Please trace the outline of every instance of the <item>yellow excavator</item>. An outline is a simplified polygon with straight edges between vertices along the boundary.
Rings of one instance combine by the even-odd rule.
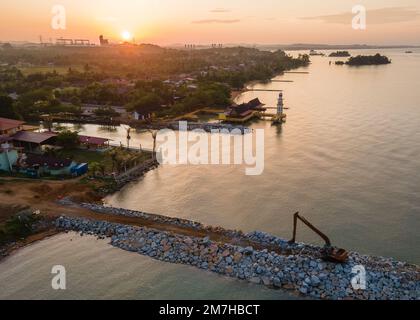
[[[293,223],[294,223],[293,232],[293,238],[288,243],[295,243],[296,241],[297,220],[300,220],[312,230],[316,233],[325,241],[325,245],[322,251],[322,256],[323,260],[336,263],[345,263],[348,258],[348,252],[344,249],[333,247],[329,238],[317,228],[313,225],[307,220],[303,217],[299,215],[299,211],[294,214]]]

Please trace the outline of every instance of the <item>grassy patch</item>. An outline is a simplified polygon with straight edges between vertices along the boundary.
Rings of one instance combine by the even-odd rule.
[[[112,162],[111,158],[104,153],[103,152],[99,152],[87,150],[79,149],[63,149],[58,152],[58,156],[61,158],[69,158],[79,163],[87,163],[89,164],[93,162],[103,163],[107,167],[112,168]]]
[[[93,151],[82,149],[70,149],[66,150],[64,149],[57,152],[59,153],[56,155],[61,158],[69,158],[79,163],[87,163],[90,165],[93,163],[98,163],[104,166],[106,173],[110,173],[117,170],[118,165],[117,161],[112,159],[112,158],[108,152],[101,152]],[[147,152],[143,152],[129,151],[125,149],[119,148],[115,148],[112,150],[117,150],[117,160],[119,159],[128,157],[133,160],[128,164],[128,168],[132,166],[134,162],[138,164],[150,159],[151,159],[151,153]]]

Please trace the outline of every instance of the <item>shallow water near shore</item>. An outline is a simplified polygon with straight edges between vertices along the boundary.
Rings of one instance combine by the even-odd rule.
[[[264,287],[225,277],[188,266],[166,263],[154,260],[148,257],[115,248],[108,244],[110,239],[99,240],[92,236],[81,236],[77,233],[71,232],[64,234],[60,234],[24,248],[14,253],[0,264],[0,299],[192,299],[296,299],[294,295],[278,290],[271,290]],[[66,290],[53,290],[51,286],[52,275],[51,270],[54,265],[63,265],[66,269]]]

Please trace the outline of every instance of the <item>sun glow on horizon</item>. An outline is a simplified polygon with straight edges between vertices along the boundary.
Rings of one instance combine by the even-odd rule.
[[[124,30],[121,34],[122,39],[126,41],[131,41],[133,38],[130,32],[126,30]]]
[[[184,0],[171,1],[133,0],[108,1],[98,0],[85,1],[79,0],[65,0],[61,1],[66,10],[67,29],[55,29],[50,26],[54,16],[51,12],[52,2],[45,0],[36,1],[24,0],[1,0],[0,5],[0,42],[19,41],[39,42],[40,37],[54,40],[60,38],[87,39],[98,44],[98,36],[102,34],[112,42],[145,42],[160,45],[225,43],[242,44],[263,44],[322,43],[333,44],[360,43],[374,45],[419,44],[420,20],[420,0],[391,0],[397,4],[384,6],[383,0],[364,0],[363,3],[368,10],[368,27],[365,31],[355,30],[351,27],[352,1],[316,0],[306,1],[303,8],[301,1],[277,1],[269,0],[253,1],[233,0],[228,2],[220,0],[204,0],[200,1]]]

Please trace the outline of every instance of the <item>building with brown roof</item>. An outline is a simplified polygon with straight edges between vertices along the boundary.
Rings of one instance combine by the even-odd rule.
[[[47,144],[54,144],[57,134],[50,132],[42,132],[20,131],[12,136],[14,145],[25,149],[31,152],[38,151],[41,146]]]
[[[225,112],[219,115],[219,119],[230,122],[245,122],[251,119],[256,116],[261,112],[266,111],[266,108],[263,108],[263,105],[257,97],[247,103],[245,103],[238,105],[233,105],[227,108]]]
[[[0,136],[6,135],[7,136],[13,135],[17,132],[22,130],[22,127],[24,123],[23,121],[16,120],[4,118],[0,118]]]

